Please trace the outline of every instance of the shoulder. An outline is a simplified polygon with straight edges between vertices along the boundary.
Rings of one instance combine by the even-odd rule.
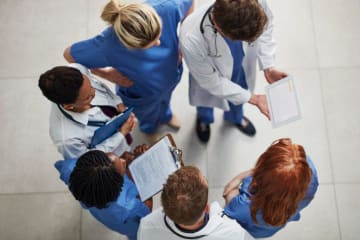
[[[60,174],[60,179],[68,185],[69,184],[70,176],[76,164],[77,160],[78,159],[69,159],[67,160],[60,160],[55,163],[54,166],[58,171]]]

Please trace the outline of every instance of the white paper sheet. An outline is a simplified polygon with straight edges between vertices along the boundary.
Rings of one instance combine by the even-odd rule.
[[[266,94],[271,117],[272,125],[275,128],[289,123],[297,120],[301,119],[301,113],[300,106],[295,86],[293,78],[289,76],[265,87]]]
[[[163,139],[158,142],[147,151],[141,155],[135,160],[130,164],[129,168],[140,195],[141,200],[143,201],[149,198],[161,190],[169,175],[177,170],[180,166],[176,161],[170,149],[171,144],[168,137],[164,137]]]

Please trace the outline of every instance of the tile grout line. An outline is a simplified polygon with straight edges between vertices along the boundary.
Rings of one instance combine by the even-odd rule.
[[[330,148],[330,144],[329,131],[325,104],[324,103],[324,97],[323,80],[321,72],[323,68],[321,68],[320,59],[319,45],[316,37],[315,20],[314,22],[313,0],[310,0],[310,14],[312,25],[313,39],[315,44],[316,50],[315,54],[317,59],[318,65],[318,75],[320,80],[320,84],[321,98],[322,102],[321,104],[324,111],[324,115],[326,134],[326,140],[328,147],[329,160],[330,160],[329,164],[331,173],[331,178],[334,191],[335,204],[336,214],[337,215],[336,220],[339,232],[339,239],[341,240],[342,238],[342,232],[340,222],[340,216],[337,198],[337,194],[335,184],[334,168],[333,164],[331,151]]]

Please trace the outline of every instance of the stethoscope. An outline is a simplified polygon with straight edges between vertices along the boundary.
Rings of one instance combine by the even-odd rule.
[[[209,57],[218,58],[223,56],[219,53],[218,54],[217,42],[217,38],[218,32],[214,25],[210,16],[211,11],[213,7],[214,6],[210,6],[205,13],[202,18],[200,24],[200,31],[203,37],[207,43],[208,47],[208,55]],[[211,49],[210,48],[210,44],[207,38],[205,38],[204,34],[205,32],[204,27],[209,27],[212,29],[215,36],[214,39],[215,53],[212,53]],[[211,24],[204,25],[205,18],[207,17],[208,15]]]

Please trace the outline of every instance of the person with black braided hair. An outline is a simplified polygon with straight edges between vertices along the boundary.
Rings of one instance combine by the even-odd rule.
[[[110,229],[126,236],[130,239],[136,239],[136,236],[139,224],[141,218],[149,214],[152,209],[152,199],[142,202],[139,198],[137,189],[131,178],[127,172],[128,166],[132,160],[148,149],[147,145],[139,145],[134,151],[134,153],[126,152],[120,157],[112,153],[107,153],[97,150],[87,152],[78,159],[74,159],[62,160],[55,163],[55,166],[60,173],[60,179],[66,183],[75,198],[81,202],[82,207],[86,209],[100,222]]]

